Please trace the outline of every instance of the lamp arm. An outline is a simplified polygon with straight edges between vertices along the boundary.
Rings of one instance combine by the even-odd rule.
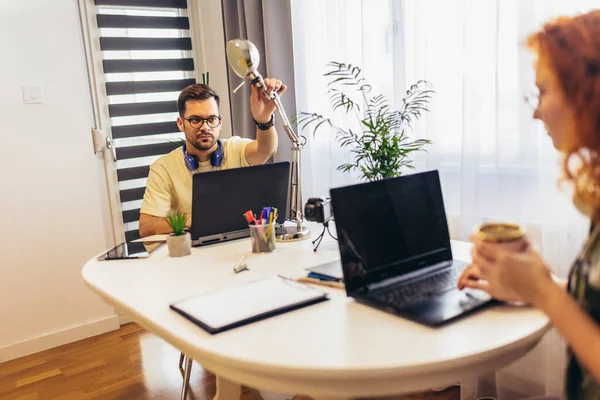
[[[299,146],[299,139],[297,135],[293,130],[290,123],[282,103],[280,97],[277,92],[273,91],[269,93],[266,88],[263,78],[257,71],[250,71],[247,75],[245,79],[249,81],[252,85],[256,85],[263,94],[268,98],[274,101],[275,104],[283,124],[285,131],[288,136],[290,140],[295,146]]]
[[[290,187],[290,194],[291,198],[289,214],[292,221],[296,223],[296,231],[290,233],[292,240],[304,239],[310,237],[310,230],[302,225],[304,217],[302,212],[303,208],[301,186],[301,155],[302,145],[297,134],[294,132],[284,108],[279,95],[274,91],[268,93],[261,75],[252,70],[245,78],[252,84],[257,86],[266,97],[273,100],[282,121],[284,130],[292,144],[291,180]]]
[[[279,96],[275,91],[267,95],[274,101],[282,121],[284,130],[292,144],[292,149],[293,155],[292,159],[291,190],[291,194],[290,217],[296,222],[298,231],[301,231],[303,218],[302,210],[303,206],[302,202],[301,183],[301,145],[298,136],[294,131],[289,121],[288,117],[282,104]]]
[[[277,93],[273,92],[269,97],[273,100],[276,105],[278,111],[283,124],[284,129],[290,140],[290,141],[296,145],[299,145],[299,139],[297,135],[292,128],[286,113],[280,99],[280,97]]]
[[[296,223],[299,231],[301,230],[302,224],[304,217],[302,212],[303,206],[302,202],[301,179],[301,148],[296,142],[292,148],[293,157],[292,166],[291,189],[291,198],[292,198],[290,210],[290,215]]]

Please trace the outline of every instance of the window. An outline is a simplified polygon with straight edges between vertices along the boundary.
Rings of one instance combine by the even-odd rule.
[[[94,0],[93,15],[87,16],[91,30],[89,43],[96,86],[99,118],[97,120],[106,134],[112,136],[117,160],[108,163],[109,187],[112,179],[118,181],[118,190],[113,195],[112,208],[120,207],[121,215],[115,226],[121,226],[126,240],[139,239],[138,226],[139,214],[150,164],[162,155],[181,145],[183,135],[178,129],[175,121],[177,117],[176,99],[181,89],[196,82],[191,32],[186,0]]]

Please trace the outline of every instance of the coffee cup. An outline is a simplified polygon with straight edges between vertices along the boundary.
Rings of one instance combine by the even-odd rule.
[[[517,224],[512,223],[490,222],[486,222],[475,228],[474,236],[483,241],[497,244],[508,250],[520,252],[525,250],[527,246],[525,239],[525,228]]]

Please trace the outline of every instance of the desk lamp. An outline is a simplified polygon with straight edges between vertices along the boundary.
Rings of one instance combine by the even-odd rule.
[[[303,219],[302,209],[301,180],[301,152],[302,144],[291,126],[278,94],[274,91],[267,93],[263,78],[257,69],[260,61],[260,56],[258,50],[253,43],[247,40],[238,38],[228,42],[226,46],[226,52],[229,65],[238,76],[244,80],[242,84],[247,80],[252,84],[256,86],[269,98],[273,100],[283,123],[283,127],[292,145],[292,161],[291,165],[292,171],[290,194],[291,192],[290,221],[296,222],[294,226],[279,227],[276,232],[277,241],[290,241],[301,240],[309,238],[311,233],[310,229],[302,225]],[[236,92],[241,85],[233,91]]]

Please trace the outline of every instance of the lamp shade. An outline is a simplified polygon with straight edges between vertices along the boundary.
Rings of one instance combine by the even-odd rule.
[[[226,51],[228,62],[235,73],[241,78],[246,78],[248,74],[254,72],[258,67],[260,60],[260,56],[258,50],[254,44],[247,40],[238,38],[229,41],[226,46]]]

